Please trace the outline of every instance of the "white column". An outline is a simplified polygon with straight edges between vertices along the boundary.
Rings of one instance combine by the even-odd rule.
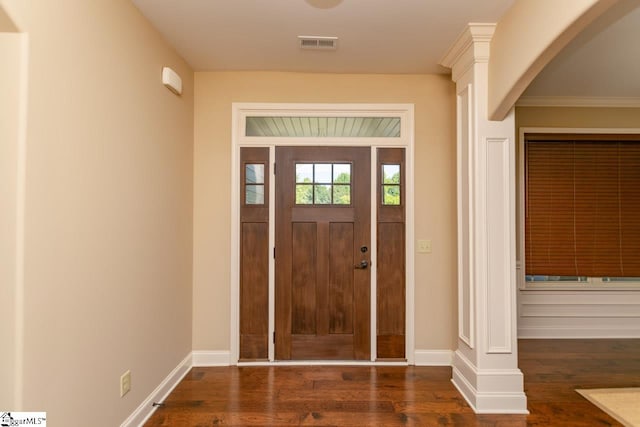
[[[452,381],[477,413],[527,413],[522,374],[518,367],[517,353],[515,255],[515,128],[513,109],[503,121],[488,121],[487,116],[488,71],[491,38],[496,26],[492,24],[470,24],[441,62],[452,69],[452,79],[456,82],[457,104],[458,289],[458,347],[454,356]]]

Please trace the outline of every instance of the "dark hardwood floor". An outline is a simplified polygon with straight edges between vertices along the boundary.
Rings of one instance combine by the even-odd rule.
[[[519,340],[520,367],[524,374],[530,415],[475,415],[451,382],[451,367],[350,367],[338,366],[306,367],[248,367],[194,368],[153,415],[145,426],[204,426],[225,425],[248,426],[304,425],[325,426],[396,426],[408,425],[431,426],[616,426],[620,424],[576,393],[575,388],[640,387],[640,340]]]

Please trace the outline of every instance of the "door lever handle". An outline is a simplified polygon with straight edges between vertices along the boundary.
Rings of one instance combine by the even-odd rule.
[[[364,260],[363,260],[359,262],[361,263],[355,265],[354,268],[357,269],[366,269],[369,265],[368,261]]]

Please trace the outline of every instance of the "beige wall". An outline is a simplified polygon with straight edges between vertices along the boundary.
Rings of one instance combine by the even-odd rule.
[[[640,108],[597,108],[575,107],[516,107],[516,126],[518,130],[521,127],[537,127],[594,128],[640,128]]]
[[[7,10],[29,37],[28,124],[26,167],[24,318],[23,407],[14,409],[47,411],[51,425],[119,426],[191,350],[193,72],[165,42],[128,0],[5,0]],[[167,64],[183,77],[185,94],[178,98],[161,84],[161,68]],[[123,398],[119,396],[119,377],[128,368],[132,373],[132,391]]]
[[[1,5],[0,6],[0,32],[17,32],[18,30],[15,24]]]
[[[491,58],[489,64],[489,95],[488,115],[491,120],[502,120],[506,115],[526,88],[536,76],[561,49],[596,18],[614,4],[618,0],[517,0],[499,21],[491,42]]]
[[[11,29],[0,22],[0,56],[3,64],[0,68],[0,136],[0,193],[2,197],[2,209],[0,209],[0,307],[0,341],[2,349],[0,355],[0,408],[15,408],[16,364],[17,337],[16,312],[17,271],[18,249],[16,245],[18,197],[18,170],[20,127],[21,82],[24,78],[21,65],[23,53],[23,35],[1,31]]]
[[[416,237],[433,239],[433,254],[416,254],[416,349],[454,349],[457,313],[455,300],[456,288],[455,92],[453,83],[445,76],[423,75],[351,75],[262,72],[203,72],[195,74],[194,254],[194,305],[193,350],[229,350],[230,243],[231,102],[346,103],[415,103],[415,163]]]

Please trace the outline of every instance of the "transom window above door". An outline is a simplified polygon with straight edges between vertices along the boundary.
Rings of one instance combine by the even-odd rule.
[[[248,116],[245,123],[245,135],[251,137],[301,137],[306,138],[310,137],[337,138],[399,138],[401,131],[401,117],[304,117],[270,116],[253,117]]]
[[[296,195],[295,200],[296,205],[351,205],[351,163],[296,163],[295,168]]]

